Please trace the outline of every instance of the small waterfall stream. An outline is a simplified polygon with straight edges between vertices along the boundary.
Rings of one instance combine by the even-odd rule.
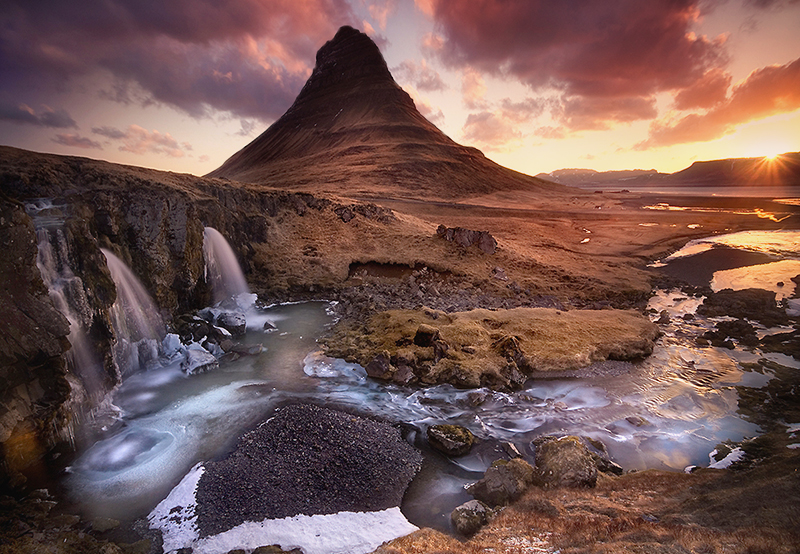
[[[111,310],[113,326],[117,339],[114,349],[114,356],[122,375],[144,369],[148,363],[156,361],[159,354],[159,345],[166,333],[163,321],[159,311],[151,297],[139,280],[125,263],[110,251],[101,249],[107,261],[108,266],[117,289],[117,299]]]
[[[233,249],[221,233],[212,227],[205,227],[203,249],[206,266],[206,280],[212,287],[213,302],[216,304],[232,297],[237,297],[241,294],[249,294],[250,291]]]

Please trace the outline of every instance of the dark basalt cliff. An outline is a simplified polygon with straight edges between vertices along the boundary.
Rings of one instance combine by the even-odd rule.
[[[100,247],[114,252],[135,272],[166,318],[208,305],[211,299],[204,273],[203,232],[205,226],[217,228],[232,244],[252,286],[283,299],[290,288],[306,291],[312,284],[344,282],[352,258],[342,259],[341,267],[322,264],[308,249],[300,253],[292,231],[302,222],[312,229],[339,224],[338,236],[346,236],[350,227],[366,220],[378,226],[394,221],[391,211],[369,204],[349,205],[303,193],[257,190],[230,182],[119,165],[81,158],[41,154],[0,146],[0,238],[5,249],[0,261],[0,384],[0,485],[21,481],[22,475],[40,462],[54,444],[71,437],[73,421],[89,411],[120,379],[110,351],[115,339],[109,312],[117,294]],[[64,354],[72,347],[67,337],[70,329],[67,319],[54,306],[37,265],[37,234],[34,217],[57,222],[59,246],[75,276],[73,292],[82,299],[79,322],[95,345],[100,366],[94,390],[84,390],[70,372]],[[357,259],[365,254],[347,244],[349,255]],[[45,198],[49,208],[25,210]]]
[[[230,158],[208,176],[225,178],[295,190],[325,187],[328,192],[369,195],[378,192],[392,195],[451,198],[511,189],[531,189],[544,193],[559,186],[502,167],[487,159],[479,150],[457,144],[421,115],[408,94],[394,81],[378,48],[368,36],[350,27],[342,27],[333,38],[319,50],[312,74],[290,109],[260,136]]]

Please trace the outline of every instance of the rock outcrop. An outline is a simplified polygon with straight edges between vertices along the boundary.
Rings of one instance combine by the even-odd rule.
[[[565,312],[542,308],[518,308],[500,311],[480,310],[450,313],[427,309],[409,310],[390,310],[372,315],[367,322],[340,322],[325,339],[329,355],[363,365],[371,377],[405,384],[414,381],[424,384],[448,383],[465,388],[487,387],[499,390],[518,390],[532,374],[539,372],[580,369],[598,361],[635,359],[650,355],[659,332],[657,326],[637,312],[617,310],[577,310]]]
[[[69,397],[70,387],[66,377],[65,359],[62,355],[70,346],[66,338],[69,332],[69,322],[53,305],[36,266],[37,240],[32,221],[20,204],[3,197],[0,201],[0,242],[5,250],[0,259],[0,303],[3,311],[0,326],[0,439],[4,458],[0,463],[0,485],[5,485],[3,475],[17,483],[21,478],[20,471],[37,462],[54,439],[51,435],[51,422],[57,417],[61,404]]]

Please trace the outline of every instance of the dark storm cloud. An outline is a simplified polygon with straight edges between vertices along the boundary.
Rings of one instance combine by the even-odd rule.
[[[204,115],[209,108],[229,111],[238,116],[268,119],[278,116],[287,108],[309,74],[316,50],[334,35],[338,26],[355,20],[346,0],[169,0],[87,0],[77,5],[59,0],[7,0],[0,14],[0,98],[18,98],[31,88],[61,90],[68,86],[71,78],[102,74],[113,81],[104,91],[106,97],[130,102],[129,88],[138,87],[143,92],[145,101],[169,104],[195,115]]]
[[[28,106],[23,104],[15,105],[0,104],[0,120],[23,124],[27,124],[37,126],[55,128],[76,128],[77,124],[67,111],[63,109],[56,110],[46,107],[38,113]]]
[[[535,89],[554,88],[560,92],[564,106],[563,123],[584,128],[602,127],[602,121],[628,121],[651,117],[655,93],[679,90],[692,86],[712,69],[725,66],[727,57],[722,40],[695,35],[690,31],[701,9],[700,0],[660,0],[649,2],[637,0],[562,0],[557,2],[520,0],[476,0],[467,10],[459,0],[433,0],[433,7],[440,37],[440,41],[430,41],[443,61],[453,67],[471,67],[487,73],[512,75]]]

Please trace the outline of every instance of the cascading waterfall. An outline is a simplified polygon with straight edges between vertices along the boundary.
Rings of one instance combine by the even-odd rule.
[[[206,281],[211,285],[213,300],[215,304],[233,297],[237,297],[241,294],[250,294],[249,288],[234,252],[227,241],[221,233],[212,227],[205,227],[203,250],[206,267],[205,272]]]
[[[166,334],[164,324],[158,309],[147,291],[128,266],[118,257],[106,249],[101,249],[107,261],[108,266],[117,289],[117,298],[111,310],[112,322],[117,339],[114,349],[114,357],[123,375],[146,368],[147,364],[158,359],[160,342]]]
[[[37,231],[38,246],[37,263],[41,276],[55,307],[67,318],[70,324],[70,332],[68,337],[71,347],[66,354],[69,371],[67,377],[72,389],[72,402],[77,406],[96,406],[107,392],[109,378],[90,339],[88,330],[92,322],[92,311],[81,279],[75,275],[70,266],[67,241],[62,227],[64,218],[55,217],[45,212],[54,206],[47,202],[26,206],[28,212],[32,215]]]

